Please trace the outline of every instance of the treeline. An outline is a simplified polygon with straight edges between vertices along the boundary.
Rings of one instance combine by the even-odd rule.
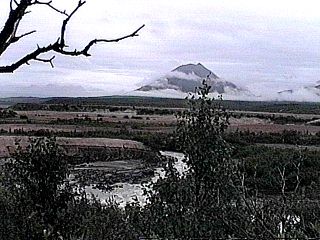
[[[94,109],[106,109],[106,107],[114,106],[125,107],[136,107],[167,108],[188,108],[187,100],[183,99],[156,98],[150,97],[94,97],[92,98],[54,98],[39,104],[19,103],[12,107],[13,109],[20,110],[44,110],[55,109],[55,111],[78,111],[86,109],[90,111]],[[267,112],[282,113],[309,114],[320,114],[320,103],[290,102],[278,102],[270,101],[272,102],[261,101],[257,102],[253,101],[232,101],[226,100],[221,103],[223,107],[230,110],[245,111]]]
[[[0,119],[13,118],[17,117],[17,113],[10,109],[2,109],[4,110],[0,110]]]
[[[118,130],[111,130],[87,131],[55,131],[47,129],[32,130],[16,129],[12,130],[8,130],[0,129],[0,134],[5,135],[10,135],[46,137],[55,137],[94,138],[112,138],[132,140],[138,141],[143,143],[147,146],[155,150],[169,150],[173,151],[177,150],[176,145],[175,133],[158,133],[143,131],[131,131],[123,127]]]
[[[182,111],[183,110],[178,109],[174,109],[160,108],[138,108],[136,109],[137,115],[173,115],[178,113]]]
[[[149,122],[147,121],[151,119],[148,117],[147,117],[123,115],[118,117],[116,116],[112,117],[115,119],[118,119],[118,121],[104,121],[102,117],[98,117],[95,119],[86,116],[83,118],[78,118],[78,117],[71,119],[61,119],[59,118],[55,120],[51,120],[48,124],[57,125],[72,125],[94,127],[118,128],[121,128],[142,129],[146,127],[174,127],[176,123],[169,123],[159,122],[157,123],[153,122]],[[123,121],[128,119],[141,120],[146,120],[144,121]],[[122,118],[122,121],[121,120],[120,118]]]
[[[99,105],[91,105],[79,104],[75,105],[69,104],[52,104],[30,103],[19,103],[11,107],[14,111],[48,111],[71,112],[93,112],[98,111],[119,112],[123,112],[129,110],[136,111],[137,115],[171,115],[175,114],[181,110],[168,108],[146,107],[126,106],[121,106]]]
[[[119,106],[152,107],[178,108],[183,107],[187,107],[187,100],[183,99],[162,98],[152,97],[122,97],[102,97],[80,98],[54,98],[50,100],[45,102],[45,104],[68,104],[72,105],[76,104],[89,105],[98,105]]]
[[[91,112],[99,110],[109,110],[110,112],[119,111],[123,111],[127,109],[128,109],[128,107],[124,107],[101,105],[94,105],[72,104],[56,104],[34,103],[18,103],[11,107],[13,110],[20,111],[41,111],[39,110],[47,111],[51,111],[72,112]]]
[[[77,104],[79,105],[61,104],[51,104],[29,103],[20,103],[13,106],[11,110],[4,110],[0,114],[0,118],[5,118],[14,117],[18,115],[12,110],[18,111],[41,111],[39,110],[48,111],[73,112],[93,112],[97,111],[118,112],[133,111],[138,115],[131,118],[136,119],[142,119],[144,115],[175,115],[179,114],[184,110],[181,108],[170,108],[146,107],[126,106],[93,105],[85,105]],[[269,113],[262,114],[264,113],[232,112],[231,110],[230,115],[235,118],[250,117],[262,119],[269,121],[275,124],[308,124],[318,126],[320,125],[320,121],[316,122],[320,119],[316,117],[308,118],[302,118],[301,116],[289,115],[278,115],[275,110],[273,114]],[[103,114],[98,114],[98,117],[103,117]],[[225,102],[222,102],[222,106],[226,104]],[[242,108],[241,111],[245,111]],[[316,111],[315,114],[319,114]],[[286,111],[289,113],[291,111]],[[304,114],[307,112],[303,112]]]
[[[320,114],[320,103],[316,102],[312,103],[306,102],[277,102],[273,101],[267,102],[263,101],[259,102],[251,101],[223,101],[222,105],[226,108],[230,110],[248,111],[263,112],[283,113],[306,114]]]
[[[85,105],[97,104],[121,106],[152,107],[179,108],[187,108],[188,104],[187,100],[183,99],[160,98],[148,97],[94,97],[92,98],[55,98],[50,100],[45,103],[48,104],[87,104]],[[320,114],[320,103],[315,102],[313,103],[297,102],[257,101],[237,101],[225,100],[221,103],[224,108],[231,110],[248,111],[275,112],[282,113],[313,114]]]
[[[225,134],[225,139],[229,142],[235,144],[240,144],[245,145],[257,143],[274,144],[284,144],[305,145],[320,145],[320,131],[314,135],[293,130],[285,130],[281,132],[252,132],[248,130],[246,131],[241,131],[237,130],[233,132],[229,132]]]
[[[264,114],[258,113],[245,113],[233,112],[229,115],[235,118],[241,119],[243,117],[251,118],[255,118],[267,120],[275,124],[282,124],[280,125],[289,124],[306,124],[312,121],[318,120],[320,119],[316,117],[308,118],[302,118],[301,116],[289,115],[281,115],[268,113]],[[312,123],[309,125],[316,125],[316,123]]]
[[[142,142],[146,145],[154,149],[163,150],[170,150],[175,151],[177,150],[176,135],[174,131],[170,132],[156,132],[140,130],[136,129],[133,131],[119,124],[119,128],[108,129],[81,131],[73,130],[75,131],[56,131],[47,129],[31,130],[18,129],[10,130],[0,129],[0,134],[5,135],[33,136],[44,137],[50,137],[54,136],[59,137],[94,138],[114,138],[134,140]],[[250,132],[249,130],[243,131],[235,130],[237,131],[224,133],[225,140],[231,144],[244,146],[258,143],[265,144],[284,144],[308,146],[320,146],[320,132],[314,135],[293,130],[285,130],[281,132]]]

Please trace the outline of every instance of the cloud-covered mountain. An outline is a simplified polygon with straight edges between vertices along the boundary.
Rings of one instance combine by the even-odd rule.
[[[315,84],[302,87],[295,89],[289,89],[277,92],[277,95],[275,100],[282,100],[297,101],[316,102],[320,101],[320,81],[319,81],[315,83]]]
[[[220,78],[215,74],[200,63],[196,64],[189,64],[180,66],[171,71],[170,73],[163,77],[158,79],[151,83],[143,86],[139,88],[132,93],[133,95],[156,96],[170,97],[171,94],[174,97],[185,97],[188,92],[194,93],[196,88],[201,86],[204,79],[207,79],[207,84],[211,86],[210,92],[213,94],[233,95],[234,97],[238,97],[242,95],[246,95],[247,96],[251,95],[250,92],[237,86],[237,85],[233,83]]]
[[[127,95],[174,98],[185,98],[188,93],[195,93],[195,88],[201,86],[203,79],[207,79],[207,83],[211,86],[210,95],[216,97],[221,94],[224,100],[238,100],[261,101],[295,101],[316,102],[320,101],[320,81],[319,81],[312,85],[295,87],[289,82],[281,89],[279,89],[279,85],[265,85],[257,79],[254,85],[242,87],[239,86],[233,82],[221,78],[208,69],[200,63],[196,64],[188,64],[180,66],[174,69],[169,73],[162,77],[148,84],[143,86],[132,92],[125,94]]]
[[[315,85],[311,86],[307,86],[306,89],[307,89],[313,93],[319,96],[320,98],[320,81],[318,81]]]

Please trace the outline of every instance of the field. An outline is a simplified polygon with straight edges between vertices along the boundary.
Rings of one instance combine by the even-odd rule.
[[[20,138],[20,144],[26,146],[29,137],[57,137],[57,141],[71,157],[70,162],[75,166],[75,174],[87,184],[106,182],[110,184],[121,181],[141,181],[152,174],[152,169],[162,161],[158,150],[165,150],[178,151],[178,145],[175,141],[175,130],[177,123],[177,115],[186,109],[188,105],[186,100],[153,98],[123,97],[107,97],[105,98],[64,98],[42,99],[8,99],[2,103],[8,106],[2,110],[0,118],[0,157],[9,157],[14,150],[14,143]],[[217,103],[226,108],[230,116],[229,122],[230,124],[225,134],[226,140],[240,149],[248,146],[263,147],[267,146],[271,149],[299,149],[299,146],[306,147],[311,151],[319,151],[320,145],[320,103],[250,102],[222,101]]]
[[[173,226],[182,219],[192,223],[194,209],[199,209],[199,219],[203,219],[202,213],[209,212],[213,217],[216,211],[234,206],[234,199],[240,199],[239,206],[231,213],[231,217],[239,215],[239,226],[246,220],[249,226],[253,225],[251,211],[260,211],[255,204],[260,202],[268,208],[255,216],[263,216],[263,224],[274,224],[277,233],[277,219],[296,218],[290,211],[303,211],[299,216],[307,221],[318,208],[320,192],[320,103],[296,103],[215,101],[201,110],[197,108],[191,113],[203,117],[194,121],[192,127],[184,125],[180,115],[189,111],[187,100],[177,100],[149,98],[133,98],[113,97],[108,98],[16,99],[7,100],[6,107],[0,110],[0,166],[6,174],[19,165],[19,151],[23,151],[21,164],[36,159],[30,166],[39,168],[41,178],[43,171],[49,170],[51,165],[63,166],[69,172],[63,177],[70,185],[71,191],[80,189],[80,195],[89,202],[74,209],[81,211],[89,206],[100,210],[93,210],[94,225],[111,222],[108,207],[111,201],[115,201],[117,207],[111,207],[122,214],[120,219],[130,219],[132,225],[145,228],[148,221],[158,227],[165,215],[159,209],[166,211],[175,208],[174,217]],[[42,145],[38,145],[41,157],[37,158],[33,151],[24,152],[31,140],[45,137],[55,138],[61,151],[58,156],[61,162],[51,157]],[[219,105],[220,113],[226,113],[228,120],[226,131],[219,131],[224,125],[217,126],[217,120],[224,123],[224,117],[217,118],[217,112],[211,116],[208,112],[216,111]],[[196,172],[193,164],[184,160],[184,153],[191,149],[190,159],[196,160],[201,171]],[[199,178],[208,187],[200,194],[196,194]],[[26,164],[17,170],[22,170],[23,183],[29,181],[29,175],[24,174]],[[215,198],[220,199],[220,187],[226,205],[216,204]],[[96,217],[101,210],[108,218]],[[207,196],[205,201],[197,201],[199,196]],[[224,217],[229,217],[229,209]],[[164,203],[169,201],[168,209]],[[57,170],[54,175],[63,171]],[[201,208],[196,208],[200,202]],[[201,226],[213,221],[207,221]],[[212,110],[212,104],[216,104]]]

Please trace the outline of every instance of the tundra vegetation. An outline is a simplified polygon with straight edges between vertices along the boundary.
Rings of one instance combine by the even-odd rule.
[[[316,238],[320,236],[319,213],[319,151],[301,148],[297,145],[293,148],[271,148],[266,145],[250,144],[250,133],[242,133],[244,138],[239,137],[239,132],[231,133],[227,131],[231,114],[225,108],[222,101],[208,98],[209,87],[204,83],[199,90],[199,98],[191,97],[188,101],[188,107],[178,113],[175,133],[171,135],[170,147],[185,154],[184,161],[189,170],[181,174],[176,170],[174,159],[169,159],[164,163],[165,175],[144,191],[148,202],[143,206],[137,201],[127,204],[125,208],[121,208],[111,200],[104,205],[94,197],[86,194],[82,185],[72,185],[68,178],[73,169],[70,159],[52,137],[33,140],[26,149],[18,144],[15,152],[5,162],[2,168],[0,191],[0,239],[136,239],[141,238],[168,239],[195,238],[210,239],[214,238],[231,239],[305,239]],[[270,134],[265,136],[261,133],[260,139],[279,138],[295,134],[280,133],[274,136]],[[168,149],[163,144],[161,148]]]

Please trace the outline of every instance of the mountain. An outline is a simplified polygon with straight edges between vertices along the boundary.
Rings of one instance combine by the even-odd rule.
[[[201,87],[203,79],[207,79],[207,84],[211,86],[210,93],[209,95],[215,97],[222,95],[223,99],[228,100],[269,101],[295,101],[316,102],[320,100],[320,81],[319,81],[312,85],[294,87],[294,84],[290,84],[284,85],[285,88],[279,90],[278,86],[264,85],[263,82],[256,78],[256,82],[250,84],[243,88],[232,82],[224,79],[217,75],[200,63],[196,64],[188,64],[177,67],[167,74],[133,91],[126,94],[128,96],[161,97],[170,98],[185,98],[190,93],[195,93],[196,87]]]
[[[320,96],[320,81],[319,81],[314,85],[305,87],[305,88],[314,94],[318,96]]]
[[[134,91],[134,94],[143,95],[148,95],[150,96],[152,92],[156,95],[164,94],[164,96],[168,97],[167,94],[172,94],[176,97],[181,96],[186,96],[186,93],[190,92],[194,93],[196,88],[201,86],[204,79],[207,79],[207,84],[211,86],[210,92],[218,94],[231,94],[235,95],[242,94],[249,94],[249,92],[237,86],[233,83],[222,79],[215,74],[200,63],[196,64],[190,64],[182,65],[174,69],[169,73],[165,76],[147,85],[145,85]]]
[[[290,89],[286,90],[278,91],[277,93],[281,95],[284,94],[293,94],[294,90]]]
[[[318,102],[320,99],[320,81],[319,81],[314,84],[300,87],[294,89],[290,89],[281,91],[278,91],[275,100],[284,101],[282,100],[289,101],[297,101],[314,102]]]
[[[188,75],[189,74],[193,74],[201,78],[205,78],[210,75],[211,78],[215,79],[219,79],[219,77],[213,73],[208,69],[205,67],[200,63],[196,64],[198,65],[192,64],[182,65],[171,71],[174,72],[180,72]]]

